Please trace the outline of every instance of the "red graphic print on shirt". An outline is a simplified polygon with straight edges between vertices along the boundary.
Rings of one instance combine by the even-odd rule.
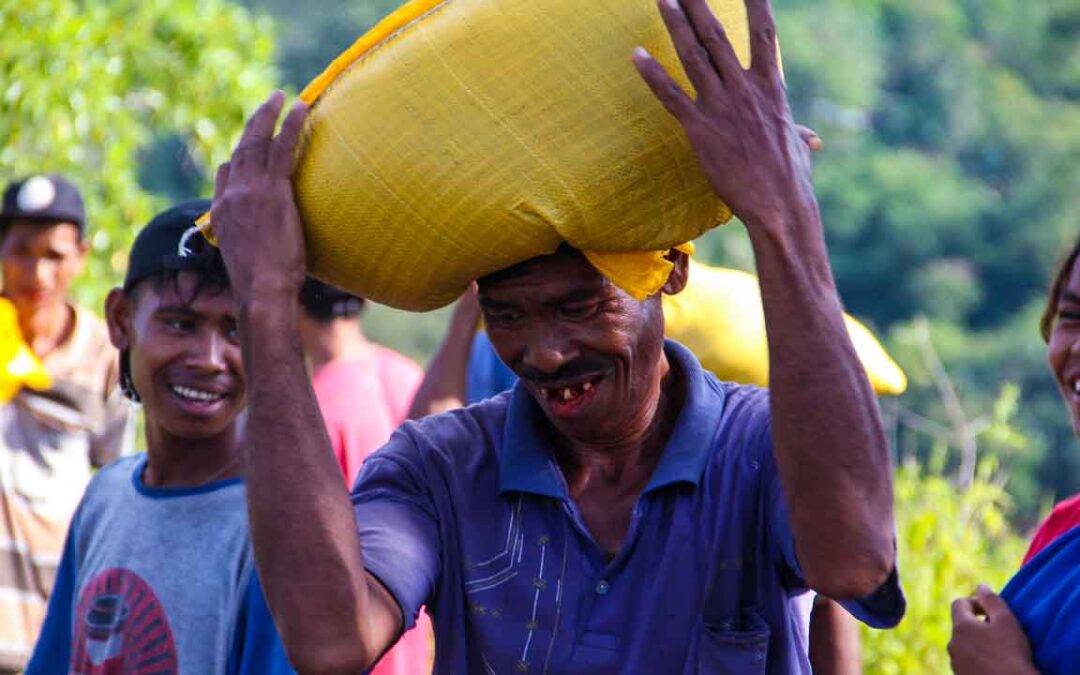
[[[177,673],[177,652],[171,629],[160,603],[147,583],[132,571],[113,567],[100,573],[83,588],[74,618],[74,633],[71,672],[80,675],[131,675],[168,674]]]

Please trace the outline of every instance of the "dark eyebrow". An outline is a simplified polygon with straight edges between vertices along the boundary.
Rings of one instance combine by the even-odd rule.
[[[491,310],[495,311],[512,309],[516,306],[513,303],[497,301],[481,297],[480,302],[481,307],[485,310]]]
[[[1075,304],[1080,304],[1080,297],[1071,291],[1066,289],[1062,291],[1059,302],[1069,302]]]
[[[558,306],[568,304],[592,301],[600,301],[604,300],[606,296],[603,292],[593,288],[581,288],[569,292],[563,295],[551,299],[547,304],[550,306]]]
[[[159,306],[155,309],[155,313],[163,313],[183,315],[192,318],[198,318],[202,316],[199,313],[194,311],[189,307],[179,304],[164,304]]]

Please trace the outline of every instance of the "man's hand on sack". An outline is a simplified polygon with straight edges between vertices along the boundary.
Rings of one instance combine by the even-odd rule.
[[[283,92],[274,92],[251,117],[230,160],[218,168],[212,210],[212,223],[230,276],[232,291],[238,304],[244,307],[260,300],[273,304],[295,302],[305,276],[305,241],[300,217],[295,203],[291,177],[296,146],[307,114],[307,107],[299,100],[291,108],[276,137],[274,131],[285,101]]]
[[[775,26],[769,0],[746,0],[752,61],[749,69],[743,69],[724,30],[705,0],[659,0],[660,10],[687,75],[697,93],[696,100],[690,97],[644,49],[636,49],[633,62],[662,105],[681,123],[715,192],[745,224],[753,228],[788,221],[777,210],[815,208],[809,151],[818,149],[821,143],[814,133],[793,123],[786,97],[786,90],[778,64]]]

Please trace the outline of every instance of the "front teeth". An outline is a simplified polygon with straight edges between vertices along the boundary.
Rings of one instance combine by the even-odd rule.
[[[180,396],[185,398],[202,402],[214,402],[223,398],[223,394],[203,391],[187,387],[177,385],[173,385],[172,390]]]

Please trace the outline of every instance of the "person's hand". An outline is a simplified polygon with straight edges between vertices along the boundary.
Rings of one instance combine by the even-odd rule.
[[[230,160],[218,168],[212,210],[212,222],[229,275],[234,299],[241,305],[257,300],[294,303],[304,279],[305,269],[305,244],[301,221],[295,202],[291,181],[295,148],[307,113],[307,107],[299,101],[291,108],[276,138],[274,131],[285,100],[284,93],[275,92],[251,117]]]
[[[820,147],[820,139],[809,137],[793,124],[777,59],[775,28],[769,0],[747,0],[752,65],[744,71],[723,29],[704,0],[659,0],[660,10],[687,75],[698,95],[694,101],[644,49],[635,50],[634,61],[641,75],[662,104],[681,123],[714,191],[750,227],[764,227],[783,220],[773,217],[783,209],[802,209],[814,204],[808,148]]]
[[[953,672],[959,675],[982,675],[990,672],[999,675],[1037,675],[1039,671],[1034,667],[1030,645],[1022,627],[1004,600],[984,585],[980,585],[974,597],[959,598],[952,603],[953,632],[948,648]]]

